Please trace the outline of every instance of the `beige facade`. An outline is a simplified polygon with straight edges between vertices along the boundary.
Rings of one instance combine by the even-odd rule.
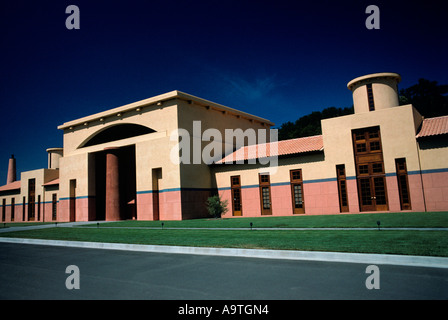
[[[409,211],[448,210],[448,166],[445,160],[448,156],[447,129],[430,136],[421,133],[422,123],[429,124],[412,105],[398,106],[397,85],[401,77],[394,73],[379,73],[356,78],[346,85],[353,92],[354,114],[322,121],[322,135],[279,142],[270,142],[270,129],[273,123],[268,120],[181,92],[174,91],[65,123],[58,127],[63,131],[63,148],[51,148],[47,150],[49,155],[48,168],[21,173],[21,181],[11,182],[0,188],[0,204],[2,208],[2,221],[32,221],[74,221],[131,219],[148,220],[178,220],[207,216],[205,202],[210,195],[217,192],[230,203],[227,217],[240,216],[353,213],[379,211]],[[262,162],[259,156],[251,164],[249,146],[258,150],[267,144],[279,164]],[[244,163],[222,161],[243,150],[249,152]],[[258,136],[252,141],[251,133],[266,132],[265,141]],[[30,194],[30,182],[35,188]],[[31,203],[36,210],[28,209]]]

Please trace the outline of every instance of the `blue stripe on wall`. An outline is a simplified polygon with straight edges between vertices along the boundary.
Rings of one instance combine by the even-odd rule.
[[[78,197],[74,197],[77,199],[82,199],[91,198],[95,198],[95,196],[80,196]],[[59,199],[60,201],[63,200],[69,200],[72,198],[70,197],[64,197]]]
[[[159,190],[159,193],[167,192],[182,191],[212,191],[217,189],[212,188],[170,188]],[[321,179],[305,180],[302,182],[305,184],[311,183],[332,182],[337,182],[337,178],[325,178]],[[421,173],[424,174],[437,173],[448,172],[448,168],[441,168],[443,169],[438,169],[422,170]],[[279,186],[290,185],[290,181],[284,182],[271,183],[271,186]],[[255,188],[259,188],[259,184],[254,184],[252,185],[245,185],[241,186],[241,189]],[[150,194],[154,192],[151,190],[143,190],[135,192],[138,194]],[[420,174],[420,170],[415,170],[413,171],[409,171],[408,175]],[[388,177],[392,177],[396,176],[396,172],[394,172],[384,174]],[[231,187],[222,187],[218,189],[220,191],[231,190]],[[345,180],[356,180],[356,176],[347,176]],[[93,196],[80,196],[75,199],[81,199],[95,197]],[[70,200],[70,196],[58,199],[61,200]]]
[[[312,183],[329,182],[336,182],[337,180],[337,178],[326,178],[324,179],[320,179],[308,180],[304,180],[303,183],[305,184]]]
[[[424,174],[435,173],[441,173],[448,172],[448,168],[443,168],[441,169],[436,169],[422,170],[423,175]]]
[[[165,189],[159,190],[159,193],[169,192],[180,191],[210,191],[217,190],[214,188],[167,188],[169,189]],[[153,193],[153,190],[144,190],[142,191],[138,191],[135,193],[140,194],[148,194]]]

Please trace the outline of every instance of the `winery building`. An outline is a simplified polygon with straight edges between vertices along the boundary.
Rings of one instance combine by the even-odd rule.
[[[398,87],[401,77],[395,73],[376,73],[357,78],[346,84],[353,96],[354,114],[322,120],[322,135],[275,142],[270,128],[274,125],[269,120],[177,91],[167,93],[62,124],[58,128],[63,131],[63,148],[48,148],[48,168],[23,172],[16,177],[14,156],[9,161],[7,184],[0,187],[1,221],[53,221],[140,220],[182,220],[207,216],[205,202],[210,195],[217,193],[230,205],[225,217],[283,216],[348,213],[416,211],[448,211],[448,116],[424,119],[412,105],[399,106]],[[224,139],[229,130],[233,132],[265,132],[264,140],[238,139]]]

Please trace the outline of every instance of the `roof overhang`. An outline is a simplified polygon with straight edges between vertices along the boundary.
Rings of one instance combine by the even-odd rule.
[[[192,103],[224,112],[234,114],[243,118],[247,118],[249,120],[254,120],[272,126],[275,124],[270,121],[260,117],[212,102],[189,94],[175,90],[170,92],[132,103],[105,111],[67,122],[58,126],[58,129],[64,130],[65,129],[69,129],[79,125],[84,125],[87,123],[103,119],[107,117],[114,116],[130,111],[140,111],[142,108],[150,106],[162,106],[164,102],[174,99],[184,100],[191,104]]]

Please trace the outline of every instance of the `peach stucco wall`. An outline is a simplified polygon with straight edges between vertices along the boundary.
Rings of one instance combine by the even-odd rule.
[[[159,220],[182,220],[181,195],[181,191],[163,191],[159,193]],[[154,194],[151,192],[144,193],[137,193],[137,220],[154,220],[153,200]]]
[[[338,190],[336,181],[326,181],[324,182],[305,183],[304,186],[305,208],[305,214],[335,214],[340,212],[339,203]]]
[[[423,181],[427,211],[442,211],[448,209],[448,172],[436,172],[430,173],[423,174]]]
[[[322,182],[303,183],[303,191],[305,210],[305,214],[334,214],[339,213],[339,201],[336,181],[326,181]],[[271,200],[272,216],[284,216],[293,215],[291,186],[288,182],[283,184],[271,185]],[[258,185],[255,185],[241,188],[242,206],[242,217],[254,217],[261,216],[261,208],[260,193]],[[218,191],[221,199],[228,201],[228,213],[223,217],[232,217],[231,189],[222,189]]]

